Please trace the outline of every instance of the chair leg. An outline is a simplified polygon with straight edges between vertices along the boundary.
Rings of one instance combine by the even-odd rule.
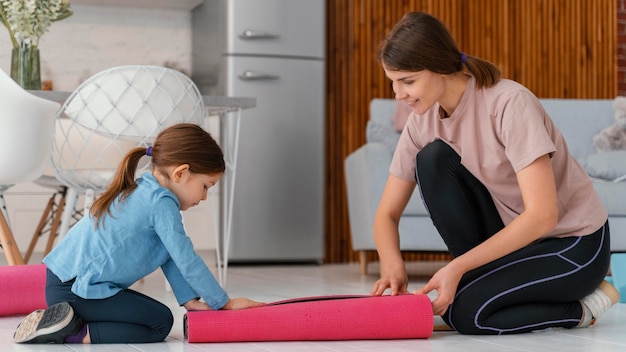
[[[58,230],[61,222],[61,217],[64,211],[65,205],[66,188],[64,188],[63,192],[58,204],[56,212],[53,219],[48,239],[46,247],[43,255],[46,256],[52,249],[55,240],[58,234]]]
[[[84,195],[84,213],[85,215],[89,214],[91,206],[95,200],[95,190],[93,189],[86,189]]]
[[[4,202],[4,197],[2,192],[8,188],[5,186],[0,186],[0,213],[1,211],[9,228],[11,227],[9,220],[9,215],[7,210],[5,200]]]
[[[38,225],[35,230],[28,248],[25,254],[24,259],[25,263],[28,263],[36,245],[41,234],[44,228],[48,221],[48,217],[53,208],[55,199],[56,193],[54,193],[49,200],[45,209],[41,217]]]
[[[20,265],[24,264],[24,262],[9,226],[3,212],[0,211],[0,243],[2,246],[3,251],[7,260],[8,265]]]
[[[363,250],[358,252],[359,256],[360,268],[361,275],[367,275],[368,267],[367,252]]]
[[[71,225],[78,197],[78,192],[72,188],[68,188],[66,196],[66,200],[65,205],[62,216],[58,236],[59,238],[63,238],[67,233]]]
[[[45,227],[50,224],[48,240],[43,255],[45,256],[51,251],[54,241],[58,234],[58,230],[65,203],[65,199],[67,192],[67,186],[60,186],[55,193],[53,193],[49,200],[47,205],[43,212],[38,225],[34,232],[28,249],[24,257],[25,263],[28,263],[33,253],[39,238],[43,235]],[[57,196],[59,196],[58,205],[56,203]]]

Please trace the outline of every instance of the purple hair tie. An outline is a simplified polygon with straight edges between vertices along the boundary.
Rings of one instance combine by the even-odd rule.
[[[467,57],[465,53],[463,51],[461,54],[461,62],[463,65],[466,61]]]
[[[152,156],[152,147],[150,146],[151,147],[147,147],[146,150],[146,155],[148,156]]]

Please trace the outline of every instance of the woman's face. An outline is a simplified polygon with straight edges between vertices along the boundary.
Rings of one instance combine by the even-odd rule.
[[[421,115],[427,111],[444,96],[446,84],[444,75],[434,73],[427,70],[417,71],[419,72],[389,70],[388,68],[384,67],[386,75],[392,82],[392,86],[396,96],[396,100],[402,101],[408,104],[414,112]]]

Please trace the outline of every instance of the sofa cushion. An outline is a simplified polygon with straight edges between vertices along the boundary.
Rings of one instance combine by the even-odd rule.
[[[593,136],[603,129],[614,123],[613,99],[539,99],[542,105],[567,142],[569,150],[577,160],[582,160],[589,155],[596,153],[596,151],[592,144]]]
[[[607,180],[614,180],[622,178],[626,175],[626,151],[608,151],[589,155],[582,162],[584,168],[591,177]]]
[[[593,185],[602,200],[602,202],[610,216],[626,216],[626,202],[624,201],[626,198],[626,183],[622,182],[612,182],[594,181]]]

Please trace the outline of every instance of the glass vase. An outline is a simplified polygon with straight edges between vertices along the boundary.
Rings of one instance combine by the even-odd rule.
[[[38,47],[32,46],[20,46],[12,49],[11,68],[11,76],[22,88],[32,90],[40,90],[41,88],[40,66],[39,51]]]

